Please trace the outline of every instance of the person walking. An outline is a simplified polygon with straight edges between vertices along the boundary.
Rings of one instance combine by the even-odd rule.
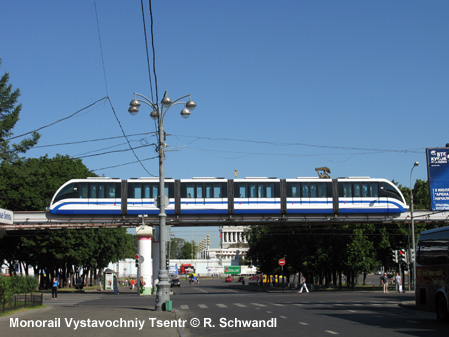
[[[300,291],[297,293],[303,293],[301,292],[305,289],[308,294],[309,292],[309,291],[306,284],[306,277],[302,275],[301,276],[301,284],[300,282],[301,286]]]
[[[398,293],[402,293],[403,292],[402,289],[402,285],[401,281],[402,279],[399,273],[396,273],[396,275],[394,279],[394,281],[396,285],[396,290]]]
[[[383,291],[384,293],[388,293],[388,289],[389,285],[388,277],[387,273],[384,273],[384,276],[381,277],[381,279],[383,286]]]
[[[59,275],[58,278],[54,277],[52,283],[52,300],[56,300],[57,298],[57,291],[59,280]]]

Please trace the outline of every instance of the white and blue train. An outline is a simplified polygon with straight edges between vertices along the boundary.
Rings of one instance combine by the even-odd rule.
[[[336,214],[399,214],[405,212],[408,207],[400,190],[388,180],[365,177],[356,177],[329,179],[313,178],[279,179],[275,178],[253,178],[240,179],[208,178],[179,179],[165,179],[165,193],[169,201],[165,211],[169,215],[200,215],[204,214],[219,215],[249,215]],[[158,178],[135,178],[126,180],[106,178],[72,179],[60,187],[52,199],[49,211],[54,214],[76,214],[80,215],[99,214],[131,215],[142,214],[160,214],[154,200],[159,194],[159,185]]]

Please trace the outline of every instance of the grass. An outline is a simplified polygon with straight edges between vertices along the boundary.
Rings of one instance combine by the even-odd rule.
[[[44,308],[47,306],[45,305],[38,305],[40,306],[28,307],[24,307],[14,310],[14,309],[3,311],[5,312],[0,311],[0,317],[9,316],[14,315],[19,313],[24,312],[31,310],[39,309]]]

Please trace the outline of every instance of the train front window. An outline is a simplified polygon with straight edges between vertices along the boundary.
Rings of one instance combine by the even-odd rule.
[[[62,189],[55,198],[54,202],[56,202],[63,199],[74,198],[79,198],[77,184],[72,183],[70,184],[69,184]]]

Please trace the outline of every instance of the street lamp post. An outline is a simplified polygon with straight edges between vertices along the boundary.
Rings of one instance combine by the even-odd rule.
[[[412,241],[413,257],[414,255],[413,264],[413,284],[415,288],[416,282],[416,263],[415,261],[416,257],[415,250],[416,252],[415,241],[415,235],[414,220],[413,213],[414,209],[413,200],[413,194],[412,177],[413,169],[420,164],[416,161],[413,166],[410,173],[410,207],[411,214],[410,212],[411,220]]]
[[[130,102],[129,113],[134,116],[138,113],[141,102],[149,105],[152,109],[150,117],[157,121],[158,135],[159,176],[159,196],[158,200],[160,212],[159,214],[160,238],[160,269],[158,273],[158,279],[156,301],[156,310],[162,310],[165,303],[170,300],[169,289],[169,280],[166,268],[166,213],[165,211],[168,199],[165,195],[165,142],[164,119],[167,112],[171,107],[177,104],[185,105],[181,112],[182,118],[188,118],[191,111],[195,109],[196,103],[190,99],[190,95],[183,96],[173,101],[168,96],[166,91],[159,105],[158,103],[155,104],[149,99],[143,95],[134,92],[134,99]],[[189,99],[186,103],[180,101],[188,96]]]

